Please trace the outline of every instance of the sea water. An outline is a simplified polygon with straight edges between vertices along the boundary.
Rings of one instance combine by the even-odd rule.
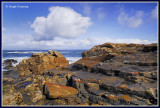
[[[15,66],[24,59],[26,59],[32,56],[32,54],[36,53],[47,52],[47,54],[49,50],[3,50],[3,55],[1,56],[3,56],[2,60],[3,60],[2,62],[7,59],[12,59],[17,60],[17,63],[13,64],[13,66]],[[81,53],[85,51],[86,50],[55,50],[61,53],[69,62],[69,64],[73,63],[82,58],[81,55]],[[2,68],[4,71],[3,67]]]

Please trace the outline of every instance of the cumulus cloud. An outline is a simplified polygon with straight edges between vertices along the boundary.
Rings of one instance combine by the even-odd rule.
[[[98,8],[96,12],[97,14],[97,18],[100,20],[102,20],[106,15],[103,8]]]
[[[154,8],[151,12],[151,18],[157,19],[158,13],[158,4],[155,8],[155,10]]]
[[[119,24],[127,26],[130,28],[136,28],[140,26],[143,22],[142,18],[144,14],[144,12],[142,11],[137,11],[135,15],[133,16],[128,17],[130,16],[123,11],[122,10],[119,16],[118,15],[118,20]]]
[[[33,29],[35,33],[35,40],[52,40],[56,37],[70,38],[74,38],[79,36],[80,35],[85,33],[87,29],[92,23],[89,17],[83,17],[83,16],[72,9],[68,7],[61,7],[55,6],[57,7],[53,7],[49,8],[50,13],[49,13],[47,17],[38,17],[36,18],[31,26]]]

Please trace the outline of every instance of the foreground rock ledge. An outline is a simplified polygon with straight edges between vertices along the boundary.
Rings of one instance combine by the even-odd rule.
[[[71,87],[67,86],[54,84],[47,82],[45,84],[45,89],[44,94],[46,94],[48,98],[52,99],[56,99],[59,98],[63,99],[75,96],[78,92],[79,91]]]
[[[16,66],[19,72],[20,72],[20,76],[27,76],[33,74],[42,74],[44,71],[55,68],[55,67],[59,67],[68,65],[69,63],[68,61],[63,55],[56,51],[49,51],[49,54],[45,53],[46,52],[41,53],[37,53],[32,55],[33,56],[27,59],[24,59]]]

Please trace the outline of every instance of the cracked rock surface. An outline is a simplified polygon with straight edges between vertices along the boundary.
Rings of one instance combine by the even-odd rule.
[[[157,44],[151,44],[147,45],[139,44],[124,44],[104,43],[106,44],[94,46],[91,50],[83,52],[82,55],[83,58],[72,64],[66,66],[67,62],[64,66],[59,66],[43,70],[32,70],[32,72],[23,76],[20,71],[20,77],[16,79],[4,77],[3,80],[3,105],[67,105],[90,106],[97,106],[102,105],[106,106],[117,105],[134,105],[153,106],[157,105],[158,98],[157,65],[158,67],[157,54]],[[64,56],[56,52],[50,52],[50,54],[55,57],[62,57]],[[42,57],[46,54],[36,54],[32,57],[44,58]],[[36,59],[36,63],[42,63],[39,65],[43,65],[44,60],[40,59]],[[29,61],[22,60],[25,63],[29,63]],[[57,63],[64,63],[60,60],[62,62]],[[44,63],[48,63],[47,61]]]

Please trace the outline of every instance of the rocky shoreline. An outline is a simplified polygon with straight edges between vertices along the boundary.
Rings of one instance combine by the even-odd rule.
[[[7,69],[11,69],[13,70],[7,73],[4,72],[2,80],[3,82],[3,96],[2,103],[4,106],[9,105],[20,105],[24,106],[31,105],[39,105],[37,106],[46,105],[57,105],[98,106],[126,105],[133,106],[143,105],[150,106],[156,106],[158,103],[158,89],[157,91],[158,86],[157,77],[158,77],[157,70],[158,63],[157,58],[157,44],[151,44],[147,45],[141,44],[122,44],[106,43],[102,45],[98,45],[89,50],[82,53],[83,58],[72,64],[71,65],[63,55],[56,51],[51,51],[47,54],[48,53],[41,53],[33,54],[30,58],[22,60],[16,67],[11,66],[11,62],[17,62],[13,60],[7,61],[5,63]],[[14,77],[14,75],[18,75],[18,77]]]

